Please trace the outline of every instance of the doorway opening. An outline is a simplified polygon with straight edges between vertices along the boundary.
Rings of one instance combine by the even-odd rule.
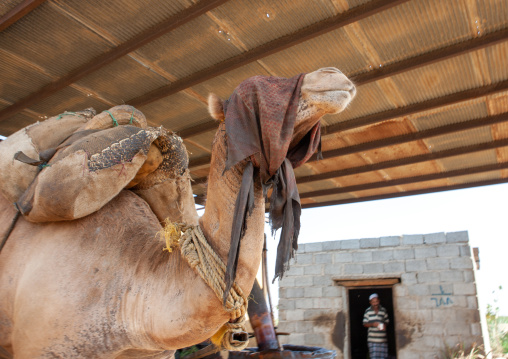
[[[396,359],[396,346],[395,339],[393,302],[392,287],[381,287],[371,286],[369,287],[358,287],[348,288],[349,315],[351,359],[369,359],[367,341],[367,334],[368,328],[363,327],[363,317],[366,309],[370,306],[369,301],[369,296],[373,293],[377,293],[379,297],[380,303],[387,311],[390,321],[386,328],[387,332],[388,350],[388,359]]]

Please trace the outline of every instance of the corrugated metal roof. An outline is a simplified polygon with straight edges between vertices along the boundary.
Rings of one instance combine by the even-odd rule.
[[[113,0],[109,1],[51,0],[33,2],[27,15],[19,16],[14,12],[21,0],[1,1],[0,46],[0,134],[8,135],[29,124],[67,110],[79,110],[89,107],[102,111],[118,104],[136,104],[152,126],[163,125],[182,134],[188,150],[195,194],[204,195],[215,124],[207,113],[206,98],[211,91],[226,99],[241,81],[255,75],[288,77],[329,66],[336,66],[357,83],[357,97],[343,113],[322,118],[324,160],[310,162],[295,170],[304,207],[345,203],[497,183],[508,182],[508,7],[505,0],[463,1],[417,0],[295,1],[213,0],[207,1]]]

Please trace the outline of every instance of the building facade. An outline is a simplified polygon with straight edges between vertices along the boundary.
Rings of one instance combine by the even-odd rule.
[[[482,330],[475,279],[475,261],[469,242],[467,232],[454,232],[361,239],[301,244],[286,276],[280,281],[279,296],[279,318],[278,331],[291,334],[279,337],[283,343],[323,347],[337,350],[337,358],[367,358],[366,331],[362,324],[363,313],[369,305],[368,296],[374,292],[379,294],[381,305],[387,309],[390,317],[390,323],[387,328],[390,358],[413,359],[441,358],[446,349],[460,343],[466,347],[475,344],[483,344]]]

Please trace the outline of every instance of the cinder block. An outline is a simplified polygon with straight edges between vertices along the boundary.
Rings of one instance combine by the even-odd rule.
[[[375,261],[392,261],[394,257],[393,254],[393,250],[384,249],[381,249],[373,251],[372,256],[372,260]]]
[[[371,262],[372,260],[372,251],[362,251],[360,252],[356,252],[352,253],[353,257],[353,262],[358,262],[356,263],[365,262]]]
[[[322,287],[315,287],[311,286],[309,287],[305,287],[304,290],[304,297],[309,298],[323,297],[322,296],[323,294]]]
[[[334,253],[334,263],[344,263],[351,262],[353,261],[353,257],[352,253],[348,252],[340,252],[338,253]]]
[[[319,333],[310,333],[304,335],[305,344],[311,346],[323,346],[325,343],[325,337],[323,334]]]
[[[418,272],[427,270],[426,260],[418,260],[414,259],[416,260],[407,260],[405,264],[406,270],[408,272]]]
[[[323,242],[323,250],[326,251],[331,251],[340,250],[341,248],[341,241],[326,241],[328,242]]]
[[[467,308],[468,303],[467,302],[467,296],[463,295],[454,295],[452,298],[454,307],[459,308]]]
[[[458,257],[460,254],[459,248],[457,245],[449,244],[447,245],[440,245],[437,249],[437,253],[439,257]]]
[[[304,270],[303,267],[296,264],[292,264],[294,265],[291,265],[289,270],[284,274],[287,276],[301,276],[304,274]]]
[[[419,272],[418,274],[417,272],[417,277],[418,283],[439,283],[440,281],[440,277],[439,272]]]
[[[430,258],[435,257],[437,256],[437,252],[435,247],[428,246],[430,247],[418,247],[414,249],[415,254],[415,258],[419,259],[424,258]]]
[[[383,263],[367,263],[363,265],[363,272],[367,274],[371,274],[384,273],[384,270]]]
[[[314,258],[314,262],[317,264],[321,264],[332,263],[332,254],[330,253],[321,253],[319,254],[315,254]]]
[[[457,309],[457,322],[464,323],[476,323],[480,322],[480,318],[479,311],[474,309],[464,308],[461,308]]]
[[[414,297],[404,296],[406,297],[397,297],[397,301],[396,305],[399,310],[413,310],[417,309],[417,302]]]
[[[292,311],[296,308],[295,305],[295,301],[290,299],[286,299],[280,298],[279,303],[279,309],[282,310]]]
[[[295,263],[299,265],[306,265],[313,264],[313,260],[314,256],[312,253],[307,253],[303,254],[297,254],[295,258]]]
[[[400,241],[401,237],[399,236],[390,236],[386,237],[381,237],[380,240],[380,246],[383,247],[396,246],[400,245]]]
[[[314,276],[312,275],[305,275],[307,276],[302,276],[298,278],[295,278],[295,286],[298,287],[303,287],[312,286],[313,284],[313,280]]]
[[[394,253],[394,259],[399,260],[412,259],[416,258],[415,257],[414,249],[410,248],[405,248],[403,249],[395,249],[393,253]]]
[[[413,284],[417,283],[416,273],[412,272],[413,273],[405,273],[401,274],[401,283],[405,285]]]
[[[297,310],[288,311],[286,314],[286,316],[287,320],[298,321],[302,321],[304,320],[304,316],[305,310],[301,309],[295,309]]]
[[[296,328],[296,322],[292,321],[288,322],[289,321],[281,321],[280,319],[278,326],[278,330],[282,332],[288,332],[292,333],[295,332]]]
[[[291,277],[285,276],[279,281],[279,288],[292,287],[296,286],[295,285],[295,277]]]
[[[344,274],[362,274],[363,272],[363,266],[359,264],[345,264],[344,267]]]
[[[448,322],[455,321],[457,316],[457,311],[453,309],[453,307],[449,308],[445,308],[441,307],[440,308],[436,308],[432,309],[432,322],[437,323],[442,326],[442,323],[446,323]]]
[[[334,303],[333,298],[328,298],[330,297],[326,298],[313,298],[313,308],[316,309],[330,309],[334,307]]]
[[[447,243],[467,243],[469,240],[467,231],[458,231],[460,232],[455,232],[447,233],[446,235],[446,239]]]
[[[472,253],[471,248],[469,245],[461,245],[459,246],[460,256],[467,257],[472,257]]]
[[[439,271],[440,279],[441,282],[461,282],[465,279],[464,278],[462,271],[454,270],[449,270],[445,271]]]
[[[384,272],[387,273],[401,273],[405,272],[405,263],[402,261],[391,261],[389,262],[384,264]]]
[[[338,286],[330,286],[328,287],[324,287],[323,290],[323,296],[326,297],[341,297],[342,295],[342,288]]]
[[[440,285],[434,284],[436,285],[429,285],[430,291],[430,295],[433,296],[451,296],[455,295],[453,284],[438,284]]]
[[[379,238],[363,238],[361,239],[360,240],[360,248],[378,248],[380,244],[380,242]]]
[[[408,295],[411,296],[426,296],[430,295],[430,290],[428,285],[424,284],[415,284],[417,285],[413,285],[407,286]]]
[[[482,334],[481,326],[480,323],[472,323],[470,327],[471,333],[473,335],[477,336],[481,336]]]
[[[464,270],[463,273],[464,277],[464,281],[467,283],[470,283],[475,282],[475,279],[473,270]]]
[[[295,331],[298,333],[312,333],[313,331],[313,322],[311,321],[298,321],[297,323],[296,321],[296,326]]]
[[[396,297],[400,297],[407,296],[407,286],[405,285],[395,285],[393,288],[393,295]]]
[[[304,269],[304,274],[307,275],[322,275],[323,273],[323,265],[314,264],[314,265],[305,266]]]
[[[323,250],[323,242],[319,242],[315,243],[306,243],[305,246],[305,252],[307,253],[322,252]]]
[[[476,289],[474,283],[454,283],[453,286],[454,294],[457,295],[476,295]]]
[[[402,244],[405,245],[419,245],[423,244],[423,235],[403,235],[402,240]]]
[[[313,285],[316,286],[320,286],[325,287],[332,286],[334,283],[330,276],[326,275],[322,275],[324,276],[314,276],[313,279]],[[341,274],[341,272],[339,273],[332,273],[335,274]],[[326,272],[326,268],[325,266],[325,270]]]
[[[292,299],[303,298],[304,296],[304,288],[286,288],[285,291],[285,297],[288,298],[294,298]]]
[[[453,269],[472,269],[473,267],[472,259],[468,257],[460,257],[458,258],[451,258],[450,261],[450,267]]]
[[[424,237],[424,244],[432,244],[445,243],[446,241],[446,237],[445,233],[441,232],[439,233],[425,234]]]
[[[344,240],[340,241],[341,243],[341,249],[359,249],[360,247],[360,240],[358,239],[352,239],[350,240]]]
[[[450,269],[450,259],[446,258],[437,257],[435,258],[429,258],[426,260],[428,269],[431,270],[445,270]]]
[[[470,325],[464,325],[463,323],[457,322],[447,322],[449,323],[445,323],[445,332],[449,335],[469,336],[471,334],[470,329]]]
[[[313,307],[313,298],[305,298],[303,299],[298,299],[296,302],[296,309],[312,309]]]
[[[308,309],[304,311],[304,320],[308,321],[321,320],[325,320],[327,319],[332,320],[334,316],[330,317],[330,312],[329,310],[317,309]]]
[[[467,296],[466,298],[467,304],[467,308],[474,309],[478,309],[478,300],[476,295],[471,295],[473,296]]]
[[[343,271],[344,264],[340,263],[336,263],[334,264],[325,264],[324,270],[324,274],[327,275],[341,275]]]

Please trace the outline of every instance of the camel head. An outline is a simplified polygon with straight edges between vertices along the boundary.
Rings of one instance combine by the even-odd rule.
[[[341,71],[333,67],[322,68],[311,73],[306,74],[303,80],[293,136],[290,146],[290,149],[299,142],[316,124],[325,114],[336,114],[345,110],[356,94],[356,87]]]
[[[347,78],[341,71],[333,67],[326,67],[304,75],[303,83],[301,88],[293,136],[290,147],[292,147],[301,140],[306,133],[319,121],[321,117],[327,114],[336,114],[342,112],[349,104],[356,95],[356,88],[352,81]],[[215,94],[211,93],[208,99],[208,110],[212,118],[222,122],[225,118],[223,105],[224,101]]]

